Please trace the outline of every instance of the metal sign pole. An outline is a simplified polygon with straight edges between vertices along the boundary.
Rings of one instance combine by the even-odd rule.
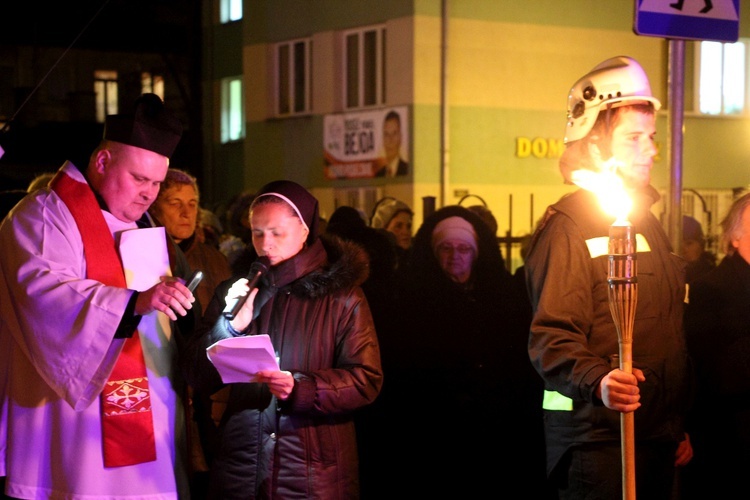
[[[668,108],[669,108],[668,122],[669,138],[667,155],[669,163],[670,175],[670,190],[669,203],[667,207],[668,223],[668,234],[673,248],[677,254],[681,254],[682,246],[682,212],[681,208],[682,188],[683,142],[684,90],[685,40],[669,40]]]

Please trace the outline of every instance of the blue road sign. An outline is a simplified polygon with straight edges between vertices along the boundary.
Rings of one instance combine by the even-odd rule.
[[[709,40],[732,43],[738,41],[739,31],[739,9],[740,0],[635,0],[635,13],[634,32],[639,35],[678,39],[701,40]]]

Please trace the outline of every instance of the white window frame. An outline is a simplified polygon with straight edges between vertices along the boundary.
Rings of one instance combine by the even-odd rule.
[[[342,71],[343,83],[343,109],[352,109],[382,106],[385,102],[385,59],[386,29],[384,24],[343,31],[342,43],[343,65]],[[375,39],[374,45],[370,51],[366,51],[366,44],[372,35]],[[368,57],[373,59],[371,66],[366,64]],[[350,56],[350,48],[358,52]],[[373,70],[371,74],[367,74],[367,70]],[[357,67],[349,67],[354,63]]]
[[[96,113],[96,123],[104,123],[107,115],[118,113],[118,75],[117,71],[111,70],[94,70],[94,86]]]
[[[703,41],[695,44],[694,109],[697,114],[709,116],[746,116],[750,115],[748,103],[748,69],[750,65],[750,47],[747,39],[741,39],[732,44],[712,41]]]
[[[244,89],[242,76],[236,76],[221,79],[221,143],[227,143],[244,139],[245,135]]]
[[[243,0],[220,0],[220,22],[223,24],[234,22],[242,19],[243,15]]]
[[[278,117],[308,114],[312,111],[312,38],[301,38],[276,44],[274,48],[274,63],[276,96],[275,101],[275,113]],[[302,57],[302,62],[298,61],[297,57]]]

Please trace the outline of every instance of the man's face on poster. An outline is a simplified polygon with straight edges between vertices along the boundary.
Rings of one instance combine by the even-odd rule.
[[[384,122],[383,135],[383,144],[387,161],[390,161],[394,158],[399,156],[401,143],[401,134],[399,121],[395,119],[389,119]]]

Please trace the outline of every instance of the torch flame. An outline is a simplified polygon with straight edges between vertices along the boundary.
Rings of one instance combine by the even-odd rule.
[[[632,201],[622,179],[617,173],[618,162],[612,158],[607,161],[599,172],[583,169],[576,170],[571,173],[571,180],[575,185],[592,192],[596,195],[603,210],[616,219],[613,225],[627,225],[628,215],[632,208]]]

